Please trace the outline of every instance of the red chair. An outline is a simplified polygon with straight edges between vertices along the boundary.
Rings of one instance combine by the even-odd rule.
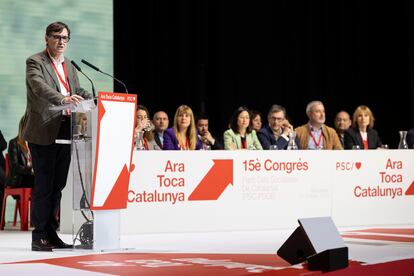
[[[16,226],[17,212],[18,211],[20,215],[20,231],[27,231],[29,227],[29,207],[31,200],[32,188],[23,188],[5,187],[3,200],[3,204],[1,217],[0,230],[4,230],[5,223],[6,205],[6,201],[8,196],[14,196],[16,199],[16,203],[14,215],[14,219],[13,226]],[[6,168],[5,172],[7,177],[9,174],[9,159],[7,153],[5,158],[6,162]]]

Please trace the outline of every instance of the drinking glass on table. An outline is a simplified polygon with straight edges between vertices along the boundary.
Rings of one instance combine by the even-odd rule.
[[[270,145],[269,148],[269,150],[278,150],[278,148],[276,144],[272,145]]]

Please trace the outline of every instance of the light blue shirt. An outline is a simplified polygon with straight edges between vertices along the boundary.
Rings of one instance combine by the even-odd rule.
[[[311,126],[311,131],[308,145],[308,149],[312,149],[314,150],[319,149],[323,149],[323,138],[322,127],[315,131]],[[318,145],[317,147],[317,143],[319,143]]]

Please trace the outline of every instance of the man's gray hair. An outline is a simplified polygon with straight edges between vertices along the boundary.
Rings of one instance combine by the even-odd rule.
[[[306,108],[306,113],[308,116],[314,106],[318,105],[322,105],[324,104],[320,101],[316,101],[318,100],[314,101],[311,101],[310,104],[309,102]]]

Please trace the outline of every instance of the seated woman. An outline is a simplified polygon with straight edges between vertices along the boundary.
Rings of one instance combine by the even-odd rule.
[[[164,133],[164,139],[163,150],[199,150],[202,148],[202,144],[198,137],[196,130],[194,117],[193,112],[190,107],[185,105],[181,105],[176,111],[174,118],[173,127],[166,129]]]
[[[148,109],[142,105],[138,105],[136,115],[136,124],[134,134],[134,148],[140,150],[162,150],[157,144],[154,138],[154,131],[153,133],[154,126],[150,120],[150,115]]]
[[[255,110],[250,110],[251,115],[252,129],[256,131],[256,133],[258,133],[262,127],[262,125],[263,119],[262,121],[263,116],[262,115],[259,111]]]
[[[32,164],[32,160],[30,152],[27,141],[22,138],[22,131],[25,121],[25,116],[20,120],[18,132],[18,136],[10,140],[8,149],[9,163],[9,173],[7,181],[7,186],[19,188],[24,187],[33,187],[34,181],[34,174]]]
[[[88,119],[86,113],[78,112],[72,114],[72,119],[75,120],[75,124],[73,127],[73,132],[72,134],[74,138],[79,137],[83,137],[87,136],[87,129]]]
[[[382,143],[376,130],[373,128],[375,119],[370,109],[366,105],[362,105],[357,107],[353,115],[352,127],[347,130],[344,135],[344,149],[354,149],[359,147],[359,149],[376,149],[381,147]]]
[[[2,205],[4,194],[4,189],[6,184],[5,165],[5,159],[3,155],[3,151],[7,148],[7,143],[0,129],[0,215],[2,210]]]
[[[227,150],[245,149],[256,150],[263,150],[262,146],[259,141],[257,136],[255,130],[252,130],[251,122],[250,118],[251,118],[249,110],[245,107],[239,107],[232,116],[230,124],[230,129],[224,132],[224,148]]]

